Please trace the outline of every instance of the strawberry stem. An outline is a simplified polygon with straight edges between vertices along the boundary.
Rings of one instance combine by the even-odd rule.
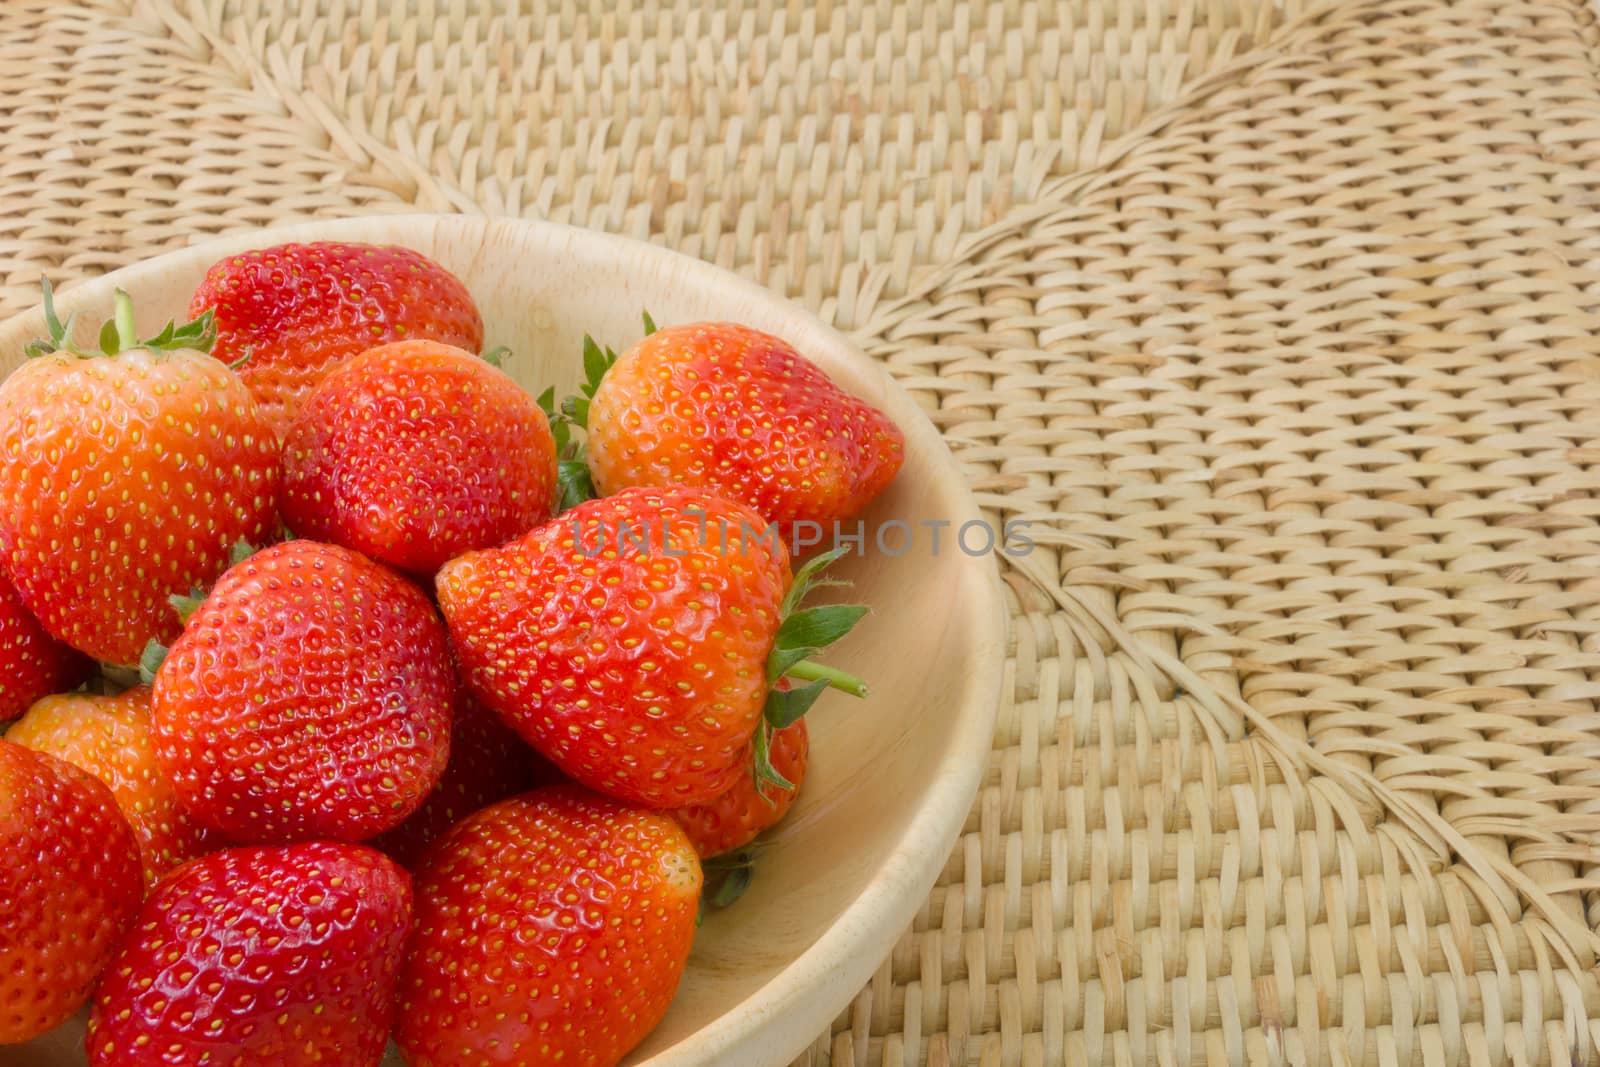
[[[786,670],[786,677],[808,681],[825,680],[830,687],[859,698],[869,695],[870,690],[867,684],[860,678],[842,670],[811,661],[801,660]]]

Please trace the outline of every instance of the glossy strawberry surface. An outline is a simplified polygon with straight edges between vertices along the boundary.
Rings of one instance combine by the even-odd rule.
[[[284,440],[283,520],[298,535],[345,545],[395,567],[430,576],[445,561],[466,551],[497,546],[523,534],[553,514],[556,489],[556,450],[546,417],[534,399],[504,372],[465,350],[431,341],[405,341],[369,350],[341,365],[312,392]]]
[[[747,506],[786,529],[799,520],[815,522],[831,533],[832,522],[856,515],[892,480],[903,460],[903,436],[893,422],[877,408],[837,387],[821,369],[780,338],[737,324],[709,322],[660,329],[641,340],[607,370],[587,410],[588,462],[594,483],[603,495],[634,485],[684,485],[705,487]]]
[[[50,694],[74,688],[87,678],[94,666],[91,660],[49,634],[22,601],[13,584],[0,572],[0,723],[16,718],[35,701]]]
[[[679,826],[664,814],[633,809],[572,786],[558,786],[503,801],[458,824],[428,852],[416,877],[416,931],[402,972],[396,1038],[411,1067],[449,1067],[485,1063],[508,1067],[612,1067],[660,1021],[679,983],[693,941],[702,873],[692,846]]]
[[[770,781],[758,783],[752,771],[741,775],[729,789],[708,804],[674,810],[672,814],[685,830],[701,858],[710,858],[742,847],[782,820],[792,806],[802,785],[809,764],[809,739],[805,720],[801,719],[774,733],[769,747],[772,768],[793,787],[787,788]]]
[[[92,776],[56,758],[6,741],[0,741],[0,1044],[19,1043],[55,1028],[81,1007],[139,907],[143,889],[137,845],[109,790]]]
[[[147,886],[175,866],[205,852],[219,842],[179,804],[174,787],[157,763],[150,719],[150,689],[141,685],[116,695],[74,693],[49,696],[35,703],[6,733],[7,740],[54,756],[85,770],[108,786],[137,838]]]
[[[86,1043],[92,1067],[377,1067],[393,1018],[395,982],[412,916],[409,877],[382,853],[360,845],[314,842],[291,846],[234,848],[203,857],[175,870],[154,888],[96,992]]]
[[[180,627],[167,597],[210,583],[228,564],[230,547],[241,539],[260,544],[275,530],[279,471],[277,438],[237,374],[196,350],[154,351],[138,347],[115,356],[86,357],[59,352],[30,359],[0,384],[0,555],[23,600],[51,634],[95,658],[115,664],[135,664],[150,638],[171,639]]]
[[[393,341],[426,338],[477,351],[483,343],[483,321],[462,282],[433,260],[411,249],[355,243],[322,242],[280,245],[229,256],[213,265],[191,298],[190,315],[214,311],[219,334],[212,354],[227,363],[244,360],[239,371],[279,434],[286,430],[308,392],[340,362],[369,348]]]
[[[639,488],[582,504],[504,548],[468,554],[446,564],[437,577],[438,596],[465,680],[474,693],[571,778],[601,792],[653,807],[678,807],[712,801],[737,779],[769,688],[766,670],[790,576],[785,550],[770,540],[741,538],[741,529],[761,530],[765,524],[753,511],[700,490]]]
[[[414,811],[437,782],[447,760],[451,711],[456,689],[445,632],[429,600],[414,583],[360,555],[336,546],[298,540],[266,548],[227,571],[195,612],[155,676],[153,703],[157,756],[184,805],[198,820],[239,842],[278,843],[316,838],[360,840],[394,827]]]

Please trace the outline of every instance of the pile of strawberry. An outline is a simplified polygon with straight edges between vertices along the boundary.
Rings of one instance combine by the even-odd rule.
[[[17,719],[0,742],[0,1044],[27,1041],[91,1004],[86,1054],[94,1067],[377,1065],[391,1035],[411,1065],[614,1065],[658,1023],[675,991],[692,944],[708,859],[740,850],[787,812],[807,768],[804,712],[827,686],[862,694],[860,681],[810,659],[861,618],[861,606],[802,603],[832,552],[796,566],[785,546],[789,529],[855,516],[897,473],[903,439],[883,413],[842,391],[783,340],[741,326],[707,323],[655,330],[622,356],[588,343],[582,392],[561,405],[526,393],[481,350],[483,321],[464,285],[437,264],[407,249],[323,243],[276,247],[217,262],[193,297],[193,321],[141,339],[125,293],[92,347],[45,300],[49,333],[0,389],[0,722]]]

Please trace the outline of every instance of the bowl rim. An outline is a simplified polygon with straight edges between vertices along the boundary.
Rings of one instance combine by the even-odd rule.
[[[994,559],[973,557],[961,568],[956,603],[965,603],[956,624],[968,630],[976,652],[962,677],[955,728],[948,733],[930,781],[936,782],[861,894],[835,915],[817,940],[772,975],[760,988],[684,1039],[631,1065],[635,1067],[781,1067],[805,1049],[845,1008],[882,963],[926,899],[959,838],[987,766],[1000,699],[1008,625],[999,568]],[[913,398],[881,366],[843,335],[794,301],[722,268],[653,243],[554,222],[460,214],[399,213],[318,220],[230,233],[187,244],[61,289],[56,300],[65,309],[84,301],[109,302],[110,292],[128,279],[158,274],[178,262],[202,268],[227,255],[286,242],[328,240],[406,244],[405,233],[457,231],[460,236],[481,228],[484,242],[496,228],[529,229],[536,244],[554,249],[587,244],[599,255],[634,260],[682,278],[686,286],[721,290],[747,305],[775,304],[813,338],[825,343],[860,377],[876,385],[874,402],[885,407],[904,433],[908,448],[924,452],[932,466],[948,473],[938,501],[954,525],[982,518],[977,502],[945,440]],[[35,306],[0,322],[0,352],[34,337],[43,324],[42,307]]]

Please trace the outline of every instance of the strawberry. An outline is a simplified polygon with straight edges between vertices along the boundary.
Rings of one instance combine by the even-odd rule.
[[[903,436],[886,414],[835,385],[822,370],[780,338],[733,323],[698,323],[655,330],[614,361],[591,345],[586,347],[587,395],[575,398],[566,410],[587,430],[587,462],[594,486],[605,496],[628,486],[686,485],[708,488],[778,524],[791,545],[796,523],[809,522],[825,529],[862,511],[893,479],[903,460]]]
[[[752,770],[739,777],[729,789],[708,804],[678,809],[671,813],[684,828],[702,859],[708,859],[742,848],[785,816],[796,798],[808,766],[809,744],[806,723],[801,719],[772,734],[769,756],[773,769],[791,784],[787,787],[759,779]]]
[[[179,806],[174,788],[156,762],[150,719],[150,688],[139,686],[113,696],[79,692],[42,698],[7,732],[7,740],[62,759],[90,773],[110,787],[118,805],[131,826],[140,851],[147,886],[175,866],[207,851],[211,844],[207,831]]]
[[[0,573],[0,723],[14,719],[40,698],[52,693],[74,688],[85,680],[93,669],[92,661],[50,635],[22,601],[16,589],[4,575]]]
[[[214,312],[217,328],[216,357],[229,363],[244,359],[241,375],[280,435],[289,427],[304,397],[340,362],[378,344],[407,339],[430,339],[477,351],[483,342],[483,323],[473,300],[458,278],[424,255],[402,247],[347,243],[285,244],[228,257],[213,264],[192,297],[190,313]]]
[[[344,545],[400,569],[431,576],[444,561],[469,550],[492,547],[518,537],[553,514],[557,460],[549,425],[537,403],[503,371],[466,351],[442,343],[418,340],[384,345],[352,358],[326,377],[309,396],[285,438],[282,513],[297,535]]]
[[[196,609],[163,661],[151,656],[154,675],[153,718],[158,762],[172,780],[182,803],[199,821],[237,841],[275,843],[321,838],[357,841],[396,826],[418,807],[444,770],[455,687],[445,631],[423,591],[393,572],[343,547],[297,540],[266,548],[229,569]]]
[[[427,847],[458,821],[499,800],[563,780],[559,771],[529,747],[493,713],[466,693],[458,700],[451,733],[449,761],[436,788],[405,822],[371,841],[409,869],[414,868]]]
[[[865,609],[845,605],[795,610],[825,556],[792,584],[785,550],[775,540],[745,533],[766,528],[756,513],[701,489],[637,488],[585,503],[503,548],[464,555],[444,565],[436,579],[438,597],[467,685],[568,776],[598,791],[651,807],[676,808],[711,803],[745,773],[752,746],[762,776],[776,780],[765,755],[770,731],[789,724],[831,683],[859,694],[865,691],[859,680],[803,660],[848,631]],[[814,683],[790,692],[769,690],[786,673]]]
[[[71,324],[58,321],[47,286],[46,313],[51,337],[29,347],[31,358],[0,385],[0,554],[23,601],[52,635],[95,658],[118,664],[135,664],[147,640],[174,636],[179,627],[166,598],[212,580],[227,566],[230,546],[242,538],[260,542],[275,528],[279,470],[277,440],[237,374],[205,354],[211,344],[211,323],[205,318],[138,341],[130,297],[118,291],[115,318],[102,329],[100,351],[80,350],[69,341]]]
[[[0,739],[0,1045],[23,1042],[56,1027],[81,1007],[139,906],[142,890],[138,852],[133,835],[107,788],[85,772],[55,758]]]
[[[86,1043],[91,1067],[308,1067],[335,1063],[344,1067],[378,1067],[392,1021],[395,984],[413,911],[408,875],[380,853],[360,845],[314,842],[285,847],[241,847],[214,853],[178,868],[155,887],[96,990]]]
[[[572,786],[558,786],[515,797],[485,809],[457,825],[429,850],[416,877],[416,930],[400,977],[397,1042],[411,1067],[446,1067],[493,1062],[501,1067],[612,1067],[661,1020],[681,978],[693,940],[703,872],[682,828],[665,815],[627,807]]]

